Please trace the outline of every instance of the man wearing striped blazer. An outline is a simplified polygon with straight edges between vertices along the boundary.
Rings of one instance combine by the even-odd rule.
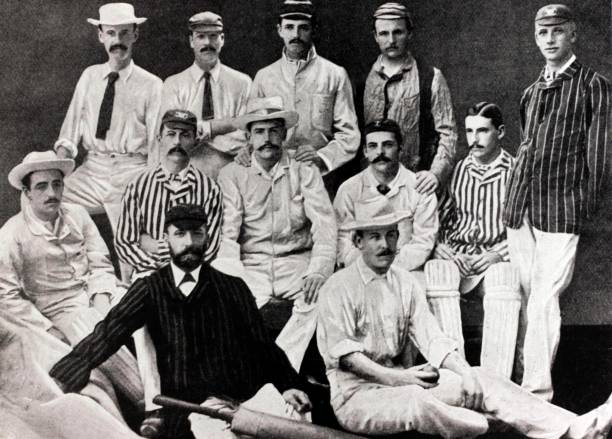
[[[462,322],[459,303],[460,295],[477,289],[478,293],[483,295],[484,317],[481,356],[481,366],[506,378],[510,378],[514,357],[520,302],[518,275],[510,266],[505,227],[502,220],[505,190],[514,161],[513,157],[501,147],[501,140],[506,132],[500,108],[495,103],[481,102],[469,107],[465,121],[467,142],[471,153],[457,164],[440,204],[440,234],[434,253],[434,259],[426,264],[427,294],[433,310],[444,332],[458,342],[459,352],[463,352]]]
[[[522,287],[526,298],[523,316],[526,320],[523,349],[524,368],[522,386],[546,399],[553,398],[551,370],[559,341],[561,321],[559,296],[571,281],[579,237],[584,220],[594,215],[607,175],[606,153],[609,148],[610,110],[609,82],[595,71],[577,61],[572,49],[577,39],[576,26],[572,12],[566,5],[547,5],[538,11],[535,18],[535,41],[546,61],[546,65],[536,82],[526,88],[521,101],[521,142],[508,188],[504,214],[511,260],[519,267]]]

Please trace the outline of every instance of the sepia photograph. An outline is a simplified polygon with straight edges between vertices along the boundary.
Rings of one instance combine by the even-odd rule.
[[[3,148],[0,172],[0,439],[237,439],[465,438],[612,439],[612,3],[608,0],[296,0],[2,0],[0,10],[0,113]]]

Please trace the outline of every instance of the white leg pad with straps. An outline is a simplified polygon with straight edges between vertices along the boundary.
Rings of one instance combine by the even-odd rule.
[[[439,259],[435,259],[427,262],[425,266],[426,289],[428,301],[431,309],[438,321],[443,332],[451,338],[457,341],[459,347],[458,352],[465,358],[459,297],[460,272],[454,262]]]
[[[491,372],[509,379],[511,376],[516,344],[519,314],[521,303],[519,276],[518,270],[508,262],[494,264],[488,268],[483,281],[484,295],[483,303],[484,311],[483,333],[481,353],[481,366]]]

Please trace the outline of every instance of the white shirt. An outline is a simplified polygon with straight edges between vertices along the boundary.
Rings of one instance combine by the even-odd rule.
[[[548,65],[545,68],[545,72],[544,76],[547,83],[552,82],[555,78],[566,70],[576,59],[576,55],[575,54],[570,57],[570,58],[559,70],[555,72],[551,71]]]
[[[176,287],[187,297],[190,295],[197,283],[199,276],[201,265],[196,268],[188,273],[181,269],[172,262],[170,263]],[[190,273],[194,280],[192,281],[182,282],[184,277]]]

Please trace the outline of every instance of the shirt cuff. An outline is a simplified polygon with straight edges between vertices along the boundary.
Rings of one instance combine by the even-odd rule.
[[[356,340],[345,339],[335,344],[329,351],[329,355],[334,363],[333,367],[339,367],[339,362],[341,358],[352,353],[359,352],[364,352],[365,349],[362,343],[355,341]]]
[[[321,174],[324,175],[325,175],[331,171],[332,169],[332,164],[331,160],[324,155],[319,152],[317,152],[317,154],[321,159],[325,165],[326,166],[326,170],[321,170]]]
[[[60,146],[66,148],[71,154],[72,158],[76,157],[78,153],[78,150],[75,144],[71,141],[69,139],[61,138],[56,141],[53,147],[54,151],[57,152],[57,151]]]
[[[206,141],[211,139],[212,130],[211,129],[211,125],[209,121],[199,120],[197,123],[197,133],[200,140],[202,140]]]
[[[428,352],[427,359],[430,364],[436,368],[440,368],[441,364],[450,353],[458,349],[457,342],[449,338],[439,338],[431,341]]]

